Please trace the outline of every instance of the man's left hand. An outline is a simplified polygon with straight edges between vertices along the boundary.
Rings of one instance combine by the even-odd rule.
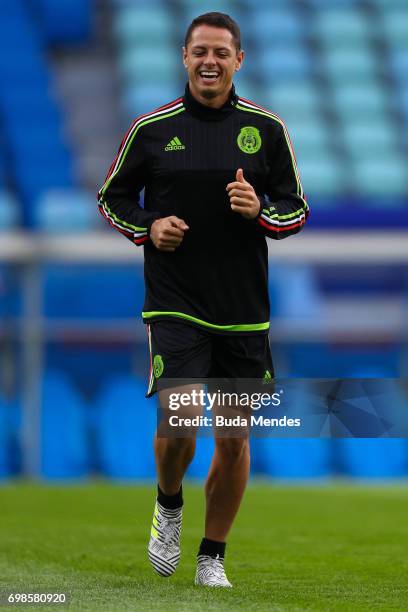
[[[236,181],[228,184],[226,189],[230,198],[231,208],[234,212],[237,212],[247,219],[253,219],[257,217],[260,209],[260,202],[251,184],[246,181],[243,175],[243,171],[241,168],[236,171]]]

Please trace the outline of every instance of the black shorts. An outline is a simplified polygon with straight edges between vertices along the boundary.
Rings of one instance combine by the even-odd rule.
[[[241,378],[260,379],[274,377],[274,372],[268,334],[246,334],[238,335],[216,334],[207,331],[187,324],[175,321],[158,321],[147,325],[148,331],[150,355],[150,368],[147,397],[153,395],[157,390],[157,382],[161,377],[170,379],[174,378],[193,379],[222,378],[237,379]]]

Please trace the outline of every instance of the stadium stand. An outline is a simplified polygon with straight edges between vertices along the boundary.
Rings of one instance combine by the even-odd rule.
[[[152,441],[156,425],[156,412],[154,403],[145,399],[145,387],[131,376],[112,377],[106,383],[101,392],[97,412],[99,420],[99,450],[102,472],[107,476],[120,479],[145,479],[154,477],[155,471],[154,455],[151,451]]]
[[[85,422],[84,405],[81,397],[68,376],[62,372],[49,370],[45,372],[42,387],[41,437],[42,441],[41,450],[41,475],[46,478],[55,479],[76,478],[83,478],[89,474],[89,461]]]
[[[185,28],[194,16],[211,9],[230,13],[242,26],[246,61],[236,80],[238,93],[271,109],[285,120],[294,143],[302,178],[311,206],[310,228],[400,230],[408,226],[408,21],[406,0],[233,0],[108,0],[3,0],[0,28],[0,239],[19,228],[39,230],[58,242],[61,233],[85,233],[101,227],[93,198],[116,151],[122,134],[135,117],[179,96],[187,79],[180,58]],[[43,283],[41,296],[44,363],[65,370],[65,374],[47,373],[44,380],[43,435],[45,447],[41,470],[43,477],[83,477],[92,469],[114,478],[148,478],[154,473],[150,443],[154,417],[152,402],[146,406],[144,381],[134,379],[129,372],[144,376],[146,353],[137,343],[146,333],[135,319],[143,302],[143,268],[135,259],[135,265],[78,264],[41,263],[36,270]],[[326,304],[348,292],[357,305],[366,298],[368,307],[360,319],[363,323],[371,307],[366,296],[389,299],[406,291],[406,277],[387,285],[393,274],[388,268],[383,279],[377,267],[375,289],[362,286],[366,270],[353,280],[349,270],[343,285],[340,270],[329,270],[332,284],[322,282],[325,252],[316,266],[275,262],[270,287],[273,317],[295,326],[301,313],[307,340],[274,346],[281,375],[334,377],[356,375],[364,362],[378,378],[401,375],[401,349],[397,342],[387,344],[382,337],[348,352],[338,340],[341,331],[327,338],[313,338],[309,327],[324,319]],[[347,440],[329,447],[324,441],[284,440],[273,446],[259,439],[254,444],[254,472],[285,478],[324,476],[334,472],[354,476],[400,476],[408,473],[406,444],[391,440],[385,453],[372,441]],[[0,275],[0,341],[7,339],[5,328],[18,329],[12,341],[19,340],[25,270],[16,274],[14,264],[1,263]],[[10,430],[6,404],[0,402],[0,476],[21,469],[21,450],[15,440],[22,426],[17,421]],[[200,439],[201,452],[189,468],[190,477],[204,477],[213,441]],[[98,26],[106,35],[104,55],[94,38]],[[12,432],[14,451],[5,456],[8,432]],[[67,437],[64,427],[68,423],[76,440]],[[56,412],[52,396],[62,398]],[[90,437],[96,456],[90,461]],[[146,429],[139,426],[142,411]]]

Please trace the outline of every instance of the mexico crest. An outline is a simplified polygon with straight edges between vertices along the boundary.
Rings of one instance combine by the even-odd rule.
[[[257,152],[261,148],[262,140],[258,129],[254,127],[250,126],[242,127],[237,138],[237,143],[241,151],[248,154],[253,154]]]

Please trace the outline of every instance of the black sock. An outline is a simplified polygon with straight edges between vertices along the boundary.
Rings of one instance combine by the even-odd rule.
[[[220,542],[212,540],[205,538],[203,538],[201,542],[199,550],[198,555],[203,555],[210,556],[214,558],[218,557],[224,559],[225,554],[226,542]]]
[[[160,505],[167,509],[174,509],[179,508],[183,505],[182,488],[181,484],[180,489],[175,495],[167,495],[163,493],[158,484],[158,492],[157,499]]]

